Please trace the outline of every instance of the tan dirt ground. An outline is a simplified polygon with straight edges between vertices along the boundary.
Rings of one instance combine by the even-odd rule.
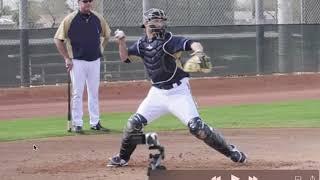
[[[106,168],[106,159],[118,151],[121,138],[121,134],[103,134],[101,135],[86,135],[17,141],[0,143],[0,179],[20,179],[27,180],[44,179],[48,180],[55,179],[100,179],[117,180],[128,179],[137,180],[146,179],[148,151],[146,147],[139,146],[133,156],[128,167],[122,168]],[[249,155],[249,162],[244,165],[235,164],[192,136],[187,131],[171,132],[159,132],[160,140],[166,149],[166,158],[163,162],[168,169],[320,169],[319,143],[320,129],[316,128],[271,128],[267,129],[224,129],[220,130],[230,142],[234,143]],[[311,99],[320,99],[320,74],[306,74],[304,75],[293,75],[221,78],[212,78],[193,80],[191,82],[193,93],[201,107],[237,104],[262,103],[280,101]],[[65,115],[67,111],[66,97],[66,85],[12,89],[0,89],[0,119],[8,119]],[[150,85],[148,82],[138,82],[124,83],[101,83],[100,106],[102,112],[113,112],[130,111],[134,112],[138,105],[145,96]],[[33,144],[37,145],[39,149],[34,152]]]

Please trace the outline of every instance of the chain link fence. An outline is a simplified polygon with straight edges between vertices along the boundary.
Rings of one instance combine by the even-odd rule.
[[[148,0],[150,6],[163,9],[167,12],[169,30],[176,34],[183,34],[187,37],[202,42],[208,54],[214,61],[215,68],[213,72],[205,75],[210,76],[245,75],[298,72],[320,72],[320,38],[317,34],[320,30],[320,0],[203,0],[199,1],[191,0]],[[78,9],[78,0],[26,0],[28,4],[28,44],[27,48],[29,61],[27,63],[30,79],[29,84],[34,85],[64,83],[67,78],[63,62],[53,42],[53,36],[62,19],[69,13]],[[0,58],[3,64],[0,68],[0,87],[21,85],[23,73],[21,49],[21,32],[19,28],[19,0],[0,0]],[[104,15],[111,27],[112,31],[118,28],[124,29],[128,36],[129,44],[144,32],[139,27],[142,22],[142,14],[145,0],[93,0],[94,9]],[[119,63],[119,57],[116,44],[111,41],[105,51],[101,69],[101,80],[111,81],[147,79],[142,63],[132,64]],[[256,15],[261,16],[263,21],[257,21]],[[204,74],[193,74],[194,78]],[[281,21],[284,25],[279,25]]]
[[[264,24],[278,24],[278,11],[282,11],[281,4],[283,4],[287,13],[288,22],[284,24],[315,24],[320,22],[320,0],[263,0],[259,1],[255,0],[203,0],[199,1],[185,0],[160,0],[154,1],[150,0],[152,7],[163,9],[167,12],[169,19],[168,25],[173,26],[204,26],[227,25],[242,25],[255,24],[255,2],[263,3]],[[28,7],[29,5],[28,16],[29,28],[33,29],[42,28],[48,28],[57,27],[65,15],[78,8],[78,0],[28,0]],[[95,10],[103,14],[108,20],[112,27],[138,26],[142,22],[143,0],[94,0]],[[18,28],[19,0],[0,0],[1,9],[0,13],[2,21],[0,21],[0,27],[5,28],[5,27]]]

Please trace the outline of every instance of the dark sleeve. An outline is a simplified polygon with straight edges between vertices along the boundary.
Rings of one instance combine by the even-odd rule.
[[[136,42],[129,47],[128,50],[128,56],[141,56],[139,50],[139,41]]]
[[[189,51],[193,49],[191,49],[191,44],[195,41],[189,40],[186,42],[185,49],[185,51]]]
[[[190,51],[191,49],[191,45],[193,42],[193,41],[187,38],[178,36],[173,36],[171,41],[170,44],[171,50],[172,52],[170,53],[175,53],[181,51]]]
[[[142,60],[142,56],[140,52],[139,45],[140,41],[138,41],[132,45],[128,48],[128,59],[123,62],[128,63],[129,63],[133,61],[137,61]]]

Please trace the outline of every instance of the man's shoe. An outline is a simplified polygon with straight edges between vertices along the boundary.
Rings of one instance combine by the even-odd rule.
[[[74,131],[76,133],[80,134],[84,134],[84,132],[82,128],[82,126],[75,126]]]
[[[109,161],[107,165],[109,167],[123,167],[128,165],[128,162],[123,159],[121,159],[119,155],[116,155],[111,158],[109,158]]]
[[[246,154],[245,154],[237,149],[234,145],[231,145],[232,149],[231,152],[232,150],[231,156],[230,154],[230,159],[235,162],[240,163],[245,163],[247,161],[247,157]]]
[[[107,132],[111,131],[108,129],[103,127],[100,123],[100,121],[96,124],[98,125],[92,126],[91,125],[91,130],[99,131],[103,131]]]

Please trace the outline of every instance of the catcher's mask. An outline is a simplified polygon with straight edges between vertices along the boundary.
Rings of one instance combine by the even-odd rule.
[[[154,8],[148,10],[143,14],[144,20],[144,25],[140,26],[143,28],[146,28],[146,25],[148,31],[153,34],[158,38],[163,38],[164,36],[166,27],[167,27],[165,22],[167,19],[167,18],[163,10],[162,10]]]

